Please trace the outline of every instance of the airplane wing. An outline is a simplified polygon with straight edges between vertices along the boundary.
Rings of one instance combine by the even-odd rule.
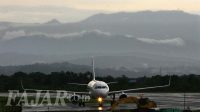
[[[143,90],[152,89],[156,88],[160,88],[169,87],[171,84],[171,78],[170,76],[169,83],[166,85],[158,86],[146,87],[142,88],[128,89],[116,91],[110,91],[108,94],[108,95],[121,93],[126,92],[136,91]]]
[[[69,94],[73,94],[82,95],[88,95],[91,93],[87,92],[77,92],[73,91],[59,90],[46,90],[32,89],[22,89],[25,91],[34,91],[47,92],[57,93],[58,92],[65,92]]]
[[[74,85],[87,86],[87,84],[75,83],[66,83],[69,84]]]
[[[28,89],[24,88],[23,83],[22,85],[22,80],[21,82],[21,86],[24,91],[34,91],[47,92],[51,92],[55,93],[60,92],[65,92],[69,94],[73,94],[82,95],[88,95],[91,93],[87,92],[77,92],[73,91],[59,90],[46,90],[32,89]]]
[[[119,82],[108,82],[107,84],[109,85],[110,84],[115,84]]]

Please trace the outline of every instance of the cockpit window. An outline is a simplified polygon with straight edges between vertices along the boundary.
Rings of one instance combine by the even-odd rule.
[[[95,89],[104,89],[108,87],[105,86],[96,86]]]

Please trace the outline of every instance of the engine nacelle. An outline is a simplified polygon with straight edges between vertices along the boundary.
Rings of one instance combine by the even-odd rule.
[[[120,95],[119,98],[120,99],[127,98],[128,97],[127,94],[124,93]]]
[[[73,95],[73,97],[72,95],[70,99],[73,104],[77,104],[79,101],[79,96],[77,95]]]

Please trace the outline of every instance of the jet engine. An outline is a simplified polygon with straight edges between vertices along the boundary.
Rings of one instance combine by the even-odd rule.
[[[73,97],[72,95],[70,99],[73,104],[77,104],[79,101],[79,96],[77,95],[73,95]]]
[[[119,96],[119,99],[127,98],[128,97],[127,94],[123,93]]]

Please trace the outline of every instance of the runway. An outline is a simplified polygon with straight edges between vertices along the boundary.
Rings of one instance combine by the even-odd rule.
[[[175,108],[184,109],[184,101],[185,101],[185,105],[186,109],[188,107],[192,110],[200,110],[200,93],[185,93],[185,100],[184,98],[184,93],[143,93],[145,97],[147,97],[156,102],[159,108]],[[142,94],[140,93],[132,93],[129,95],[137,96],[137,94]]]
[[[69,111],[67,112],[82,111],[80,112],[89,111],[95,111],[93,112],[100,111],[106,111],[110,110],[110,104],[104,104],[103,108],[99,108],[97,104],[91,103],[87,103],[85,107],[79,107],[78,105],[68,104],[65,106],[37,106],[27,107],[23,107],[23,111],[21,112],[35,112],[50,111],[57,111],[62,112],[60,111],[64,112]],[[136,108],[134,104],[125,104],[121,105],[114,110],[127,110],[134,109]]]
[[[185,100],[184,98],[184,94],[182,93],[129,93],[128,96],[138,96],[143,95],[143,97],[147,97],[151,100],[156,102],[159,109],[160,108],[171,108],[184,109],[184,100],[185,102],[185,108],[189,107],[192,110],[200,110],[200,93],[186,93],[185,96]],[[80,107],[76,105],[70,104],[72,103],[67,103],[66,106],[23,106],[23,112],[27,112],[52,111],[85,111],[89,110],[93,111],[98,110],[98,106],[97,103],[86,103],[86,106],[84,107]],[[118,108],[117,106],[117,109],[127,109],[127,110],[136,108],[135,104],[120,104]],[[110,109],[110,104],[108,103],[103,105],[103,110],[107,110]],[[6,96],[9,94],[3,93],[5,94],[0,94],[0,96]],[[34,96],[33,92],[28,95],[33,96]],[[116,97],[118,97],[117,95]]]

